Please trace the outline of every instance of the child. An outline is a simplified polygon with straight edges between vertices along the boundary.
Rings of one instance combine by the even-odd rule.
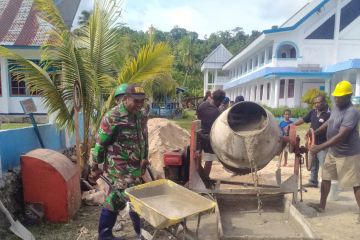
[[[288,133],[288,126],[294,123],[290,120],[291,115],[291,111],[288,109],[286,109],[283,114],[284,120],[280,122],[279,126],[281,129],[283,135],[287,135]],[[283,166],[287,166],[288,152],[288,144],[284,149],[280,156],[280,163],[283,157],[284,157],[284,162]]]

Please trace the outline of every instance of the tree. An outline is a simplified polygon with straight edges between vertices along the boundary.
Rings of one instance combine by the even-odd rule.
[[[165,44],[147,44],[140,51],[136,58],[130,58],[122,67],[116,64],[120,57],[119,52],[121,45],[116,29],[121,13],[118,3],[111,0],[95,1],[94,8],[90,15],[88,24],[79,29],[81,34],[77,35],[72,34],[65,24],[53,0],[35,0],[34,4],[41,17],[53,26],[49,34],[49,40],[41,47],[41,61],[39,65],[20,56],[7,48],[0,47],[0,56],[16,60],[19,66],[17,73],[26,72],[28,77],[24,80],[29,84],[31,91],[39,91],[49,114],[54,114],[58,128],[66,128],[71,132],[75,132],[77,139],[77,156],[79,160],[79,166],[83,167],[89,157],[90,148],[94,140],[95,131],[103,115],[111,105],[114,86],[126,82],[138,82],[151,81],[160,75],[167,74],[171,70],[173,59],[170,53],[170,48]],[[80,87],[80,99],[83,116],[83,141],[80,147],[79,132],[73,117],[77,112],[74,108],[74,87],[77,83]],[[56,67],[61,73],[61,78],[54,79],[49,76],[48,69]],[[105,105],[103,96],[109,96]]]
[[[302,102],[307,104],[310,109],[313,109],[314,107],[313,101],[315,97],[320,96],[324,96],[329,107],[332,105],[331,100],[327,93],[321,90],[316,88],[312,88],[305,92],[305,93],[302,97]]]
[[[90,16],[91,16],[91,11],[88,11],[84,10],[80,13],[82,14],[78,17],[78,24],[81,26],[88,24]]]

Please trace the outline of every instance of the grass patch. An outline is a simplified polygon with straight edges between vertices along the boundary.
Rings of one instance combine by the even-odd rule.
[[[174,123],[190,132],[191,128],[191,124],[193,120],[189,119],[181,119],[177,120],[173,120]]]
[[[22,128],[32,126],[31,124],[27,123],[4,123],[0,125],[0,130],[13,129]]]
[[[191,128],[192,121],[196,119],[196,112],[193,110],[184,110],[183,117],[184,118],[172,120],[174,123],[185,129],[189,132],[190,132]]]

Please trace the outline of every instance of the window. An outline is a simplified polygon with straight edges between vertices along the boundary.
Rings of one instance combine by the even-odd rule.
[[[249,66],[250,70],[252,70],[253,66],[252,67],[253,61],[251,58],[249,62],[250,68]]]
[[[352,0],[345,6],[341,9],[340,31],[341,31],[344,29],[349,25],[356,19],[357,19],[360,14],[360,1],[356,0]]]
[[[208,75],[208,83],[210,83],[210,84],[214,83],[214,74],[211,72],[209,72]]]
[[[270,83],[267,83],[267,100],[270,100],[270,97],[271,85]]]
[[[290,49],[290,58],[296,58],[296,50],[294,47]]]
[[[279,98],[282,99],[284,98],[285,94],[285,81],[286,80],[282,79],[280,81],[280,91]]]
[[[326,21],[319,27],[309,35],[306,39],[334,39],[335,23],[335,15],[334,15],[331,17]]]
[[[23,74],[19,74],[14,72],[10,72],[10,83],[11,95],[16,96],[25,96],[26,94],[26,85],[24,80],[24,76]]]
[[[258,57],[255,58],[254,66],[257,67],[258,67]]]
[[[288,82],[288,98],[293,98],[294,96],[295,80],[293,79],[289,79]]]
[[[297,58],[298,54],[299,54],[296,49],[296,48],[293,44],[289,44],[288,43],[280,45],[277,51],[277,57],[280,58]]]
[[[264,100],[263,99],[263,92],[264,86],[262,85],[260,85],[260,101]]]
[[[23,80],[26,78],[26,74],[19,71],[18,69],[22,68],[13,60],[9,60],[8,63],[9,74],[10,86],[10,95],[13,96],[25,96],[29,95],[31,96],[35,96],[39,95],[39,90],[34,91],[30,91],[30,86],[26,84],[27,83]],[[39,60],[30,60],[33,62],[37,64],[39,64]]]

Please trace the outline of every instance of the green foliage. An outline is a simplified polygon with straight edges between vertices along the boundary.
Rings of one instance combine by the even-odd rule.
[[[313,110],[313,102],[314,98],[321,95],[321,96],[325,96],[328,106],[330,106],[332,105],[330,97],[323,91],[320,91],[322,90],[315,88],[311,88],[313,89],[310,89],[304,94],[302,98],[302,102],[307,104],[311,110],[312,108]]]
[[[192,121],[193,119],[194,121],[196,117],[195,116],[195,112],[194,110],[184,109],[182,114],[182,118],[184,119],[188,119]]]
[[[268,110],[276,117],[282,117],[284,112],[286,109],[290,109],[291,113],[291,117],[293,118],[297,118],[305,116],[309,111],[309,109],[305,108],[288,108],[284,107],[276,108],[272,108],[265,106],[264,107]]]
[[[219,44],[223,44],[234,54],[238,53],[251,42],[259,36],[261,32],[254,31],[250,34],[246,34],[240,26],[232,30],[220,31],[212,34],[203,40],[199,38],[198,34],[176,26],[169,32],[164,32],[152,27],[146,32],[133,30],[127,27],[122,27],[116,30],[121,36],[119,39],[122,43],[122,48],[124,53],[118,62],[123,62],[127,58],[136,56],[136,53],[140,50],[142,45],[148,41],[159,42],[166,42],[171,48],[172,55],[175,57],[171,76],[177,83],[177,85],[187,90],[185,93],[186,96],[203,96],[203,75],[200,70],[201,64],[205,57],[213,51]]]

